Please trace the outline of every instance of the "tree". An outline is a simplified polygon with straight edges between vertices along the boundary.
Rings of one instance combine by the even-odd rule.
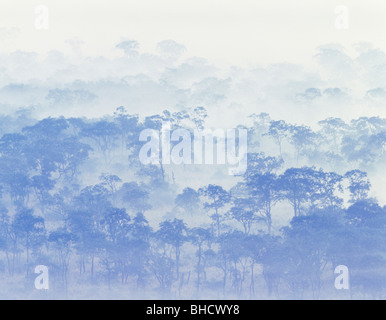
[[[198,293],[200,289],[201,279],[201,274],[206,272],[205,271],[205,267],[202,263],[203,257],[203,247],[205,243],[209,243],[210,242],[212,238],[212,234],[210,230],[205,228],[197,227],[199,228],[194,228],[190,230],[189,229],[190,238],[191,242],[195,245],[196,245],[198,249],[196,254],[198,259],[196,267],[197,279],[196,288]]]
[[[296,152],[295,158],[298,165],[300,155],[307,155],[311,153],[316,147],[319,140],[319,135],[312,131],[310,127],[304,126],[294,126],[290,127],[290,134],[291,132],[290,139],[291,143],[294,145]]]
[[[108,200],[108,190],[99,184],[94,186],[89,186],[81,190],[80,195],[73,200],[73,204],[67,208],[67,214],[66,225],[71,233],[73,233],[76,237],[74,242],[74,246],[79,255],[79,269],[81,274],[86,272],[86,259],[90,257],[91,261],[90,266],[91,274],[93,277],[94,263],[94,259],[97,253],[101,251],[104,244],[104,237],[102,233],[104,225],[104,218],[113,210],[111,204]]]
[[[384,271],[384,253],[386,250],[384,229],[386,225],[386,213],[385,208],[381,208],[375,200],[371,199],[364,199],[353,204],[346,210],[345,219],[346,221],[344,233],[339,240],[340,246],[334,250],[334,255],[348,267],[350,272],[350,294],[352,298],[356,294],[361,294],[361,297],[365,299],[367,294],[373,299],[382,297],[386,284],[386,279]]]
[[[124,183],[121,187],[119,191],[120,196],[123,202],[128,208],[134,212],[142,212],[142,213],[151,208],[151,206],[148,202],[149,198],[149,193],[141,186],[140,186],[135,182],[128,183]]]
[[[216,212],[210,216],[215,223],[217,228],[217,235],[219,236],[221,232],[221,222],[224,217],[220,214],[219,210],[229,203],[231,200],[230,194],[220,186],[210,184],[206,187],[199,189],[199,193],[209,201],[204,203],[204,209],[211,209]]]
[[[28,278],[29,274],[30,254],[31,248],[36,248],[40,246],[44,243],[45,239],[45,230],[44,219],[33,215],[33,210],[24,208],[18,211],[14,217],[12,224],[12,230],[15,236],[15,244],[18,240],[22,241],[26,249],[26,273]],[[14,250],[14,256],[16,253]]]
[[[268,234],[271,234],[272,226],[272,208],[280,199],[280,191],[277,176],[272,173],[268,173],[264,174],[258,174],[253,176],[249,176],[247,183],[249,190],[254,202],[257,209],[262,215],[267,227]]]
[[[179,219],[175,219],[172,221],[165,221],[160,224],[160,228],[157,232],[158,238],[164,242],[173,246],[175,250],[175,254],[176,268],[177,280],[179,277],[179,271],[180,253],[180,249],[183,243],[187,241],[187,228],[183,221]]]
[[[247,236],[250,233],[252,224],[257,219],[254,214],[254,213],[256,209],[254,208],[255,204],[251,199],[244,199],[240,198],[242,199],[235,199],[234,201],[234,205],[230,210],[231,217],[242,224],[244,232]]]
[[[279,181],[280,188],[282,197],[290,202],[294,210],[294,216],[296,217],[302,215],[304,212],[304,204],[308,202],[311,198],[314,192],[315,182],[313,178],[315,177],[314,173],[315,173],[314,169],[309,167],[305,167],[301,168],[292,168],[288,169],[280,176]]]
[[[194,123],[196,127],[196,128],[201,130],[205,128],[204,127],[205,120],[208,116],[207,114],[207,110],[203,107],[199,106],[194,109],[191,115],[191,118]]]
[[[70,261],[70,257],[72,248],[72,244],[75,239],[75,235],[71,233],[64,229],[58,229],[50,233],[48,237],[48,241],[52,243],[57,253],[57,257],[59,265],[60,265],[61,271],[62,280],[66,289],[68,285],[68,272]]]
[[[130,226],[130,234],[132,239],[131,246],[133,252],[131,264],[132,268],[132,272],[137,276],[137,287],[144,284],[144,280],[148,272],[149,267],[148,266],[150,259],[150,239],[152,235],[152,230],[148,222],[145,217],[142,213],[137,213],[135,217],[132,219],[132,223]]]
[[[111,154],[114,147],[116,147],[116,141],[120,134],[120,130],[116,123],[105,120],[101,120],[97,122],[87,125],[82,131],[82,135],[93,140],[100,151],[103,155],[105,164],[110,164],[111,160]]]
[[[269,136],[273,139],[278,146],[279,148],[279,154],[281,159],[282,157],[282,143],[285,138],[287,138],[291,128],[291,126],[287,124],[282,120],[278,120],[280,121],[271,121],[269,127],[268,132],[263,135]]]
[[[225,294],[227,273],[230,273],[232,281],[232,288],[238,297],[242,296],[243,284],[246,279],[248,264],[252,263],[249,250],[246,247],[248,236],[239,231],[232,231],[221,235],[218,239],[218,242],[220,247],[218,256],[220,267],[224,273],[223,284],[223,291]]]
[[[191,188],[187,187],[187,188],[183,189],[182,193],[177,195],[176,199],[175,200],[175,205],[185,210],[185,212],[192,214],[192,213],[197,212],[200,206],[200,197],[199,192],[198,192]]]
[[[300,299],[306,284],[312,288],[313,299],[318,299],[320,295],[321,285],[321,277],[324,270],[330,261],[329,251],[330,247],[334,245],[334,238],[335,230],[339,228],[339,223],[337,217],[328,213],[319,213],[306,216],[294,217],[291,222],[290,227],[285,229],[285,240],[284,247],[287,253],[285,277],[296,294],[300,294]]]
[[[348,126],[342,119],[338,118],[333,118],[331,117],[324,120],[318,122],[318,123],[322,128],[322,132],[323,136],[327,138],[327,141],[332,142],[332,147],[333,145],[334,150],[339,150],[342,139],[349,129]]]
[[[101,180],[101,185],[109,189],[109,191],[111,195],[111,200],[114,205],[116,204],[116,194],[118,187],[118,186],[122,181],[117,175],[102,173],[99,177],[100,182]]]
[[[121,138],[121,143],[122,151],[126,147],[128,142],[132,140],[138,124],[139,118],[138,120],[138,115],[129,115],[126,110],[125,107],[121,106],[119,107],[118,107],[114,113],[114,119],[119,129]]]
[[[329,208],[331,209],[336,208],[340,208],[343,203],[343,199],[336,194],[343,192],[343,185],[342,187],[343,177],[335,172],[325,172],[322,170],[315,171],[314,172],[314,177],[312,178],[314,185],[313,192],[311,198],[312,206],[321,209]]]
[[[126,213],[125,209],[111,208],[104,217],[101,223],[104,227],[106,235],[113,245],[117,245],[119,241],[126,239],[129,235],[130,225],[131,220],[129,215]]]
[[[355,202],[366,199],[368,196],[368,190],[369,192],[371,186],[370,182],[367,177],[367,173],[364,172],[359,170],[354,170],[347,172],[344,177],[349,181],[348,191],[349,190],[350,192],[350,202],[354,203]]]
[[[10,237],[10,230],[11,226],[9,214],[8,216],[7,212],[8,210],[4,207],[0,209],[0,250],[5,252],[6,255],[8,272],[11,276],[11,265],[9,256],[10,244],[11,246]]]
[[[249,200],[249,207],[262,214],[262,216],[267,226],[268,232],[270,235],[272,226],[272,208],[280,199],[280,191],[278,178],[275,172],[283,165],[283,160],[272,157],[267,157],[262,153],[258,154],[251,154],[248,161],[248,168],[244,175],[244,183],[246,186],[250,197]]]

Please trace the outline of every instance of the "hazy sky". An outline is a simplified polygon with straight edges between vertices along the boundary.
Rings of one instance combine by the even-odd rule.
[[[273,63],[287,61],[306,64],[311,61],[316,47],[322,44],[336,42],[348,46],[361,41],[367,41],[386,51],[384,36],[386,28],[386,2],[382,0],[357,0],[353,1],[333,0],[240,0],[236,1],[222,0],[86,0],[79,1],[71,0],[62,1],[52,0],[0,0],[0,41],[2,51],[22,50],[44,52],[54,49],[64,51],[70,49],[67,40],[76,38],[83,41],[82,50],[85,55],[102,55],[107,56],[116,54],[113,48],[121,39],[134,39],[139,42],[143,51],[150,52],[154,49],[157,42],[168,39],[172,39],[186,46],[190,55],[204,57],[217,64],[233,64],[237,65]],[[45,5],[49,10],[49,30],[36,30],[35,25],[36,14],[35,10],[38,5]],[[335,26],[336,15],[335,8],[340,5],[348,6],[349,14],[349,30],[337,30]]]
[[[179,0],[0,0],[0,110],[5,113],[17,110],[21,107],[31,107],[37,117],[56,116],[100,116],[113,113],[117,106],[124,105],[132,113],[140,112],[142,116],[161,112],[166,109],[179,110],[196,106],[205,106],[209,113],[209,125],[233,126],[245,122],[252,113],[268,112],[274,120],[283,119],[292,123],[313,125],[326,117],[341,117],[346,121],[363,116],[386,116],[386,39],[386,0],[376,0]],[[172,63],[163,57],[143,53],[154,53],[158,43],[164,40],[173,40],[187,47],[185,55]],[[140,48],[139,60],[123,57],[123,51],[115,48],[117,44],[129,39],[138,41]],[[343,5],[348,11],[348,29],[336,29],[336,23],[343,13],[335,10]],[[35,28],[42,13],[35,10],[40,6],[48,9],[48,29]],[[374,189],[383,194],[386,172],[376,172],[377,179],[373,180]],[[307,90],[317,88],[315,96]],[[356,51],[358,43],[362,43],[362,50]],[[192,59],[188,57],[201,57],[209,60]],[[232,65],[242,68],[223,68]]]

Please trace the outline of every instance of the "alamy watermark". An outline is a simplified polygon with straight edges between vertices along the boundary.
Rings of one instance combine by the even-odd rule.
[[[192,164],[199,165],[203,164],[208,165],[228,165],[228,174],[233,175],[243,175],[247,168],[247,155],[248,151],[247,144],[247,129],[208,129],[200,130],[196,129],[192,131],[184,128],[180,128],[173,130],[170,129],[170,124],[164,123],[161,130],[147,129],[142,130],[139,137],[139,141],[146,142],[141,148],[139,152],[139,158],[141,163],[146,164],[174,164],[178,165],[183,164],[187,165]]]
[[[36,289],[39,290],[48,290],[49,288],[49,274],[48,267],[44,265],[37,265],[34,270],[35,274],[39,274],[35,279],[34,284]]]
[[[335,22],[335,28],[338,30],[348,30],[349,28],[349,8],[343,5],[340,5],[335,8],[335,16],[336,14]]]
[[[41,30],[43,29],[47,30],[49,27],[49,11],[47,6],[43,5],[40,5],[35,8],[35,16],[36,14],[35,21],[35,27],[37,30]]]
[[[335,279],[335,283],[334,284],[336,289],[339,290],[349,290],[349,270],[347,266],[343,265],[339,265],[335,267],[334,273],[338,275],[337,276]]]

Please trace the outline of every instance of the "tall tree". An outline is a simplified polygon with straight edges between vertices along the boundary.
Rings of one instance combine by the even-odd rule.
[[[166,243],[171,245],[174,247],[175,253],[176,268],[177,280],[179,277],[180,255],[180,251],[182,244],[188,240],[187,235],[187,227],[183,221],[179,219],[175,219],[172,221],[165,221],[160,224],[160,228],[157,233],[157,235],[160,239]]]
[[[221,223],[225,217],[221,214],[220,209],[222,208],[230,202],[231,200],[230,194],[220,186],[216,185],[209,184],[208,186],[199,189],[200,194],[208,201],[204,203],[204,208],[207,209],[214,210],[214,214],[210,215],[215,224],[217,229],[217,235],[219,236],[221,232]]]

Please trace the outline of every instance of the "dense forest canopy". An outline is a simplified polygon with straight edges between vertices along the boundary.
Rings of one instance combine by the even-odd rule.
[[[145,117],[127,112],[125,107],[119,107],[113,114],[97,119],[53,117],[36,120],[21,112],[14,116],[1,116],[0,161],[0,280],[8,289],[0,294],[1,298],[20,297],[117,298],[286,298],[384,298],[386,286],[386,214],[385,199],[378,199],[373,195],[383,193],[372,186],[372,180],[377,178],[377,169],[385,164],[386,119],[375,117],[363,117],[346,122],[338,118],[329,118],[319,121],[317,128],[273,119],[266,113],[250,115],[248,122],[237,127],[248,130],[247,170],[240,176],[230,176],[226,165],[142,164],[138,156],[143,143],[138,138],[144,129],[161,130],[163,124],[168,123],[172,129],[184,128],[191,131],[206,128],[207,113],[205,107],[195,107],[185,111],[163,113]],[[48,266],[50,278],[50,291],[34,291],[35,268],[39,265]],[[347,266],[350,273],[350,290],[336,290],[334,269],[339,265]]]

